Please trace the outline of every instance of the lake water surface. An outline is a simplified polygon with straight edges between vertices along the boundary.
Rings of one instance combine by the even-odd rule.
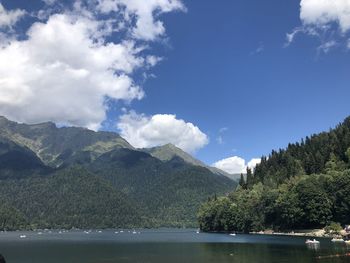
[[[291,263],[314,262],[350,262],[350,258],[344,255],[350,252],[350,247],[343,244],[332,244],[329,239],[317,239],[321,242],[319,247],[306,247],[305,242],[306,238],[298,237],[273,236],[263,235],[240,235],[232,236],[225,234],[196,233],[196,230],[184,230],[162,229],[160,230],[136,230],[136,232],[125,230],[121,233],[121,230],[85,231],[80,230],[66,232],[60,231],[12,232],[0,233],[0,253],[4,255],[8,263],[100,263],[133,262],[178,263],[191,262],[195,263],[218,262],[237,262],[241,263],[266,262]]]

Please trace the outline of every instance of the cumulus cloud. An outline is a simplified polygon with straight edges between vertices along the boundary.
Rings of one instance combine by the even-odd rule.
[[[152,147],[171,143],[185,151],[192,153],[208,144],[209,140],[207,135],[202,132],[198,127],[191,123],[181,119],[177,119],[175,115],[165,114],[159,114],[151,116],[148,116],[131,111],[121,116],[117,125],[121,135],[124,138],[135,147],[142,148]]]
[[[317,50],[326,53],[333,47],[336,46],[336,38],[341,39],[341,43],[345,43],[345,47],[347,42],[343,40],[347,38],[347,35],[350,29],[350,0],[301,0],[300,5],[300,17],[302,24],[302,26],[296,28],[290,33],[286,34],[286,42],[285,46],[289,46],[294,40],[297,35],[302,34],[317,38],[321,43]]]
[[[6,10],[2,4],[0,2],[0,28],[9,27],[9,28],[15,25],[26,13],[25,11],[20,9],[10,10]]]
[[[332,22],[335,22],[339,24],[340,28],[343,32],[350,30],[350,0],[301,0],[300,4],[301,8],[300,17],[304,24],[307,25],[323,26]]]
[[[120,44],[109,43],[105,44],[98,39],[95,34],[99,33],[99,24],[89,19],[73,19],[66,15],[61,14],[52,16],[46,23],[35,23],[28,32],[28,39],[24,41],[14,41],[0,50],[0,113],[15,120],[30,122],[37,122],[43,120],[50,120],[60,123],[83,126],[96,129],[105,118],[104,96],[114,99],[130,100],[142,98],[143,92],[139,87],[134,85],[132,80],[127,74],[132,72],[135,68],[142,66],[144,62],[142,58],[137,57],[137,51],[132,42],[124,42]]]
[[[248,163],[247,166],[252,169],[255,169],[256,165],[261,163],[261,159],[259,158],[255,158],[251,159]]]
[[[132,19],[133,14],[136,16],[136,25],[132,30],[132,34],[137,38],[145,40],[153,40],[159,36],[165,34],[165,28],[163,22],[154,17],[160,14],[170,12],[176,10],[180,10],[184,11],[185,7],[180,0],[112,0],[98,0],[98,6],[99,10],[103,13],[117,12],[124,9],[125,15],[128,19]]]
[[[254,169],[258,163],[260,163],[261,159],[255,158],[251,160],[247,163],[246,162],[243,158],[237,156],[233,156],[219,161],[212,164],[212,166],[231,174],[235,174],[246,173],[247,166],[248,168]]]
[[[18,38],[4,34],[0,35],[0,114],[20,122],[35,123],[49,120],[64,125],[82,126],[97,130],[105,119],[108,108],[106,101],[119,100],[128,102],[144,98],[144,91],[134,82],[134,74],[136,70],[145,71],[157,64],[162,59],[148,53],[149,47],[128,34],[122,34],[120,25],[127,21],[127,26],[133,30],[138,28],[137,21],[129,21],[132,16],[141,16],[136,8],[137,4],[150,11],[149,17],[158,9],[163,12],[169,12],[182,2],[176,1],[153,1],[149,5],[147,1],[119,1],[120,12],[116,9],[113,14],[106,14],[101,18],[95,4],[97,0],[77,0],[72,2],[72,6],[62,8],[62,3],[58,3],[53,9],[39,10],[38,13],[45,13],[40,22],[34,22],[29,28],[25,36]],[[16,10],[6,11],[0,4],[0,25],[11,25],[17,21],[23,12]],[[57,1],[45,0],[46,4],[55,5]],[[128,17],[124,17],[124,10],[128,10]],[[6,19],[2,17],[12,17]]]

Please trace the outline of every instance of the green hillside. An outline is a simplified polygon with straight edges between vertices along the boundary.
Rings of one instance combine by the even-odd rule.
[[[126,194],[148,211],[148,213],[156,225],[160,225],[165,224],[169,226],[194,226],[196,219],[196,213],[201,203],[214,193],[224,193],[235,188],[235,183],[226,177],[213,174],[208,169],[198,166],[194,166],[187,163],[179,157],[175,157],[169,161],[163,162],[144,152],[127,149],[117,149],[101,156],[90,165],[90,170],[111,182],[117,189]]]
[[[185,161],[180,156],[174,156],[170,159],[160,156],[156,158],[144,151],[136,150],[117,134],[109,132],[95,132],[81,128],[58,128],[52,123],[48,123],[29,125],[12,122],[2,117],[0,121],[0,202],[4,204],[0,209],[0,229],[33,228],[102,228],[117,227],[196,226],[196,213],[201,203],[213,195],[225,194],[236,188],[236,183],[224,176],[212,172],[207,168],[194,165]]]
[[[45,177],[35,177],[17,180],[10,180],[2,181],[0,185],[0,200],[20,213],[20,217],[17,216],[23,228],[64,228],[68,229],[73,227],[84,228],[104,228],[127,227],[146,225],[146,223],[143,219],[137,204],[133,202],[126,196],[115,189],[107,182],[91,174],[85,170],[77,167],[73,167],[65,170],[62,170]],[[5,223],[1,229],[13,229],[12,224],[8,225]],[[0,214],[4,213],[0,206]]]
[[[254,172],[248,171],[246,178],[241,180],[239,189],[228,196],[210,200],[202,205],[198,217],[202,229],[206,231],[259,231],[268,228],[278,230],[286,230],[324,227],[334,221],[344,225],[350,223],[350,117],[330,131],[307,137],[299,143],[289,144],[287,148],[272,152],[268,157],[263,157],[261,164],[257,166]]]

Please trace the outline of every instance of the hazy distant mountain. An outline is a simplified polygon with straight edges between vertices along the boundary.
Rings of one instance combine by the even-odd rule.
[[[179,157],[181,158],[186,162],[193,165],[204,167],[208,169],[213,173],[220,175],[223,175],[234,180],[240,179],[238,178],[240,177],[236,175],[232,175],[215,167],[212,167],[205,164],[179,148],[172,144],[166,144],[166,145],[150,148],[145,148],[140,150],[150,153],[153,157],[160,159],[158,160],[167,161],[168,161],[175,157]]]
[[[201,202],[214,195],[224,194],[234,189],[237,183],[217,172],[213,172],[197,160],[174,146],[161,147],[157,150],[137,150],[117,134],[110,132],[96,132],[81,128],[68,127],[58,128],[52,123],[46,123],[31,125],[14,123],[1,116],[0,121],[0,202],[6,203],[7,211],[13,211],[15,226],[23,224],[18,218],[25,220],[31,227],[110,227],[143,226],[194,226],[196,222],[196,213]]]

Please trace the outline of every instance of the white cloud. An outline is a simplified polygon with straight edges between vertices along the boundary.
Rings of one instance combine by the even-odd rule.
[[[142,66],[144,62],[142,58],[137,56],[138,52],[132,42],[124,42],[120,44],[104,43],[96,36],[100,33],[97,22],[87,19],[80,19],[76,20],[66,15],[61,14],[52,16],[46,23],[35,23],[28,32],[28,40],[20,41],[13,41],[8,45],[0,50],[0,114],[7,116],[15,120],[29,122],[38,122],[44,120],[51,120],[63,124],[84,126],[96,129],[105,118],[106,108],[104,102],[105,97],[124,100],[141,99],[144,92],[138,87],[134,85],[132,80],[127,74],[132,72],[135,68]]]
[[[302,34],[313,37],[319,40],[321,43],[317,50],[320,52],[328,53],[331,48],[335,46],[343,46],[348,33],[350,29],[350,0],[301,0],[300,5],[300,17],[302,24],[302,26],[295,28],[292,32],[287,34],[285,46],[289,46],[294,40],[297,35]]]
[[[247,166],[252,169],[255,169],[256,165],[261,163],[261,159],[259,158],[255,158],[251,159],[248,163]]]
[[[329,23],[333,22],[337,22],[343,32],[350,30],[350,0],[301,0],[300,4],[301,8],[300,17],[304,24],[306,25],[323,26]]]
[[[246,165],[245,166],[245,161],[244,159],[237,156],[233,156],[235,157],[230,157],[219,161],[213,164],[212,166],[213,166],[231,174],[245,173]]]
[[[185,9],[184,5],[182,4],[181,0],[135,0],[98,0],[98,6],[99,10],[103,13],[117,12],[125,8],[125,15],[128,19],[132,19],[133,14],[136,16],[136,24],[132,31],[133,36],[140,39],[147,40],[153,40],[165,33],[165,28],[163,22],[154,17],[160,14],[170,12],[176,10],[180,10],[184,11]]]
[[[159,114],[151,116],[147,116],[143,114],[138,114],[132,111],[121,116],[117,125],[122,137],[123,137],[135,147],[140,148],[152,147],[171,143],[184,150],[184,151],[192,153],[208,144],[209,140],[206,134],[205,134],[197,127],[193,124],[180,119],[177,119],[175,115],[163,114]]]
[[[170,12],[182,3],[178,1],[119,1],[122,7],[127,8],[129,17],[124,17],[124,10],[117,13],[105,14],[101,19],[95,6],[96,0],[78,0],[71,2],[71,7],[63,6],[62,2],[57,1],[45,0],[46,3],[55,6],[36,12],[41,15],[41,22],[35,23],[30,26],[25,36],[17,39],[13,34],[0,33],[0,114],[19,122],[35,123],[49,120],[64,125],[82,126],[97,130],[105,119],[108,108],[106,101],[115,100],[122,100],[127,102],[144,98],[144,91],[133,80],[135,71],[141,69],[141,73],[156,65],[161,59],[156,56],[148,54],[150,46],[120,32],[121,23],[127,23],[127,28],[134,30],[138,29],[137,21],[131,21],[133,16],[139,17],[138,10],[151,10],[146,16],[153,16],[158,9],[162,12]],[[0,3],[0,25],[11,25],[16,22],[23,12],[17,10],[5,11]],[[110,39],[120,39],[114,42]],[[132,3],[136,6],[133,10]]]
[[[223,140],[223,135],[221,135],[228,131],[228,128],[227,127],[223,127],[219,129],[219,134],[217,138],[216,139],[217,143],[221,145],[225,143],[224,138]]]
[[[321,40],[319,31],[316,28],[312,27],[302,26],[294,29],[291,33],[287,33],[286,36],[286,42],[284,46],[287,47],[295,40],[296,36],[300,34],[304,34],[313,37],[315,37]],[[321,30],[326,30],[327,27],[322,27]]]
[[[254,169],[257,164],[260,163],[260,159],[256,158],[253,159],[247,163],[246,162],[243,158],[237,156],[233,156],[219,161],[211,165],[231,174],[235,174],[246,173],[247,166],[248,168]]]
[[[10,28],[16,24],[26,13],[25,11],[20,9],[12,10],[6,10],[0,1],[0,28],[6,27],[10,27]]]
[[[45,4],[50,5],[52,5],[56,3],[58,1],[56,0],[42,0]]]

